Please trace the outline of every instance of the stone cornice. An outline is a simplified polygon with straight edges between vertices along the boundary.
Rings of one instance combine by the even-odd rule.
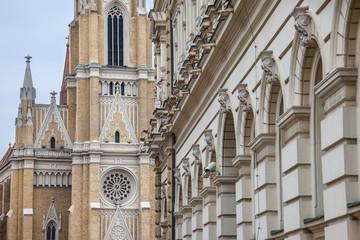
[[[357,78],[358,74],[358,69],[356,68],[336,68],[334,71],[329,74],[321,81],[314,87],[315,94],[321,97],[326,98],[330,95],[337,91],[337,90],[343,86],[348,84],[351,85],[356,85]]]
[[[202,65],[202,72],[201,74],[191,87],[191,94],[180,102],[181,114],[174,115],[172,122],[174,122],[173,130],[177,137],[178,142],[177,146],[181,146],[186,139],[193,128],[200,120],[208,109],[209,105],[216,99],[218,89],[223,86],[229,75],[234,68],[233,64],[238,61],[239,57],[243,48],[241,46],[249,41],[251,36],[250,31],[247,24],[239,25],[241,18],[234,18],[226,22],[227,27],[220,30],[217,42],[222,42],[222,47],[216,47],[209,55]],[[234,34],[244,35],[243,40],[236,43],[222,40],[226,39],[231,39]],[[271,3],[267,1],[263,1],[265,3],[261,9],[256,6],[251,6],[247,9],[256,9],[257,13],[264,11]],[[234,8],[234,12],[233,16],[235,16],[237,11],[239,11],[244,3],[240,1]],[[243,34],[233,32],[235,29]],[[253,14],[253,11],[248,14]],[[255,2],[251,4],[258,4]],[[232,27],[236,25],[238,27]]]
[[[286,129],[300,119],[309,119],[311,110],[309,106],[292,106],[291,108],[287,110],[287,111],[277,118],[276,122],[279,128],[284,129]]]
[[[252,140],[249,144],[249,146],[251,150],[256,152],[260,149],[266,145],[273,145],[275,144],[276,136],[275,134],[261,133]]]
[[[235,183],[238,179],[238,177],[236,176],[223,176],[219,175],[214,178],[214,185],[218,186],[226,184],[231,184]]]
[[[251,156],[249,155],[238,155],[233,158],[232,162],[235,167],[239,168],[243,166],[249,166],[251,162]]]
[[[199,195],[205,198],[206,197],[209,195],[213,195],[216,194],[216,187],[214,186],[207,186],[209,187],[204,187],[199,193]]]

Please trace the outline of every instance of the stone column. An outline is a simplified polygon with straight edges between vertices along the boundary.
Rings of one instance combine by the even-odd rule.
[[[90,134],[89,139],[91,141],[95,140],[99,140],[100,131],[99,133],[100,127],[100,119],[99,92],[99,81],[100,69],[100,65],[90,65],[92,66],[88,69],[90,70],[89,89],[90,93],[89,94],[89,117],[90,115],[89,124],[89,130]]]
[[[336,219],[349,213],[351,203],[359,201],[359,184],[358,179],[359,167],[357,139],[358,135],[357,131],[359,118],[356,100],[357,91],[356,86],[358,79],[358,69],[354,68],[338,68],[331,73],[315,87],[315,94],[324,100],[324,111],[325,117],[321,122],[321,148],[324,153],[322,157],[322,166],[323,182],[326,186],[324,193],[324,221]],[[358,228],[358,220],[354,220],[349,214],[348,218],[343,218],[331,224],[325,228],[325,238],[331,240],[339,239],[352,240],[359,233]]]
[[[293,236],[297,239],[307,239],[308,234],[303,234],[302,228],[304,225],[304,219],[312,216],[311,185],[311,175],[310,152],[309,125],[310,111],[310,107],[293,106],[277,119],[277,124],[284,132],[284,146],[281,151],[282,160],[281,164],[282,168],[283,193],[284,213],[284,232],[289,232],[293,231]]]
[[[236,216],[235,185],[236,180],[237,182],[237,177],[231,176],[217,176],[214,180],[214,184],[217,188],[216,208],[217,222],[217,235],[218,239],[223,239],[236,238]]]
[[[82,214],[82,175],[83,170],[82,161],[82,156],[73,156],[72,175],[72,198],[71,196],[72,201],[72,205],[69,211],[69,239],[77,239],[82,240],[82,233],[81,233],[83,217]]]
[[[251,141],[249,145],[254,154],[255,167],[254,168],[254,198],[255,228],[258,232],[258,239],[266,239],[270,237],[270,231],[278,228],[277,219],[277,199],[276,176],[275,147],[275,141],[276,137],[275,134],[260,134]]]
[[[154,196],[153,192],[154,190],[153,186],[154,182],[153,172],[151,171],[150,160],[148,154],[142,154],[138,157],[140,157],[140,162],[138,175],[139,177],[139,202],[149,202],[151,209],[146,209],[139,208],[140,215],[139,224],[142,228],[139,228],[139,239],[145,239],[149,236],[153,237],[154,233],[154,229],[151,225],[147,223],[154,223],[154,210],[155,208],[153,198],[154,200]]]
[[[199,196],[200,197],[195,197],[191,198],[190,202],[189,202],[192,207],[192,239],[203,239],[203,231],[202,233],[203,225],[203,220],[202,216],[203,216],[202,212],[203,204],[203,198]]]
[[[184,240],[191,240],[192,238],[192,210],[191,206],[187,205],[183,205],[185,206],[181,207],[180,211],[183,217],[182,231],[182,235]]]
[[[89,154],[88,177],[88,183],[84,184],[86,185],[88,184],[89,189],[88,196],[90,205],[88,213],[89,219],[88,229],[89,231],[89,239],[96,240],[100,239],[100,225],[101,221],[100,216],[100,197],[99,193],[100,185],[100,143],[96,141],[91,142],[91,149],[92,153]]]
[[[183,220],[183,215],[181,213],[177,212],[178,213],[174,213],[175,219],[175,240],[182,240],[183,238],[182,230]]]
[[[253,213],[252,185],[251,176],[251,155],[237,155],[233,160],[233,164],[238,170],[238,175],[239,177],[236,183],[236,213],[237,235],[237,239],[241,240],[244,239],[251,239],[253,235],[253,223],[252,225]]]
[[[22,210],[21,215],[22,213],[22,225],[23,229],[22,234],[22,239],[31,239],[33,234],[33,189],[34,163],[34,159],[26,159],[23,163],[23,190],[22,192],[23,196]]]
[[[203,239],[213,240],[217,240],[217,234],[216,224],[217,220],[216,211],[216,187],[212,186],[207,186],[209,187],[204,187],[200,192],[200,194],[203,198]]]
[[[6,213],[8,218],[7,221],[7,239],[10,240],[15,240],[19,239],[18,234],[18,217],[20,213],[19,212],[19,193],[20,191],[19,186],[20,188],[19,180],[20,170],[16,169],[14,165],[19,163],[15,162],[12,162],[11,180],[11,184],[10,189],[11,187],[10,196],[10,209],[8,213]]]

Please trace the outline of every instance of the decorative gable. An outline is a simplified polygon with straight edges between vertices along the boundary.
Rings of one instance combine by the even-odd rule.
[[[55,138],[56,146],[60,146],[66,148],[72,148],[72,143],[60,113],[56,105],[55,92],[52,93],[51,102],[50,109],[49,109],[37,135],[34,146],[36,148],[40,148],[43,146],[50,148],[50,144],[51,138]]]
[[[112,217],[110,225],[105,236],[104,240],[131,240],[133,239],[127,226],[121,210],[119,204],[117,204],[117,209],[113,217]]]
[[[120,142],[127,142],[138,143],[137,137],[136,137],[134,129],[130,121],[130,119],[125,109],[126,109],[124,105],[120,94],[117,88],[115,97],[112,103],[110,108],[109,113],[106,119],[100,134],[100,141],[105,142],[103,141],[115,142],[115,135],[118,131],[120,135]]]

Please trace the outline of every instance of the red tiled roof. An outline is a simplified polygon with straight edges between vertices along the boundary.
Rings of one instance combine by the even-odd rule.
[[[12,147],[11,144],[9,144],[9,148],[8,149],[3,157],[0,162],[0,169],[1,169],[7,165],[9,161],[9,157],[11,152],[15,145],[15,143]]]

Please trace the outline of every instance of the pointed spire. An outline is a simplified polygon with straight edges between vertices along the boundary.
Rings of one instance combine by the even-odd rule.
[[[70,73],[69,68],[69,42],[68,42],[66,46],[66,54],[64,67],[63,78],[60,95],[60,104],[62,105],[66,105],[67,103],[67,85],[66,76]],[[70,37],[65,38],[69,41],[69,38]]]
[[[29,103],[28,105],[26,119],[26,125],[31,125],[33,124],[32,117],[32,113],[31,108]]]
[[[22,113],[21,104],[19,104],[18,113],[15,123],[16,126],[22,126]]]
[[[24,79],[23,86],[21,89],[21,91],[20,96],[21,100],[35,100],[36,94],[36,90],[33,86],[31,71],[30,66],[30,59],[33,58],[29,55],[27,55],[26,57],[25,55],[26,61],[26,69]]]

